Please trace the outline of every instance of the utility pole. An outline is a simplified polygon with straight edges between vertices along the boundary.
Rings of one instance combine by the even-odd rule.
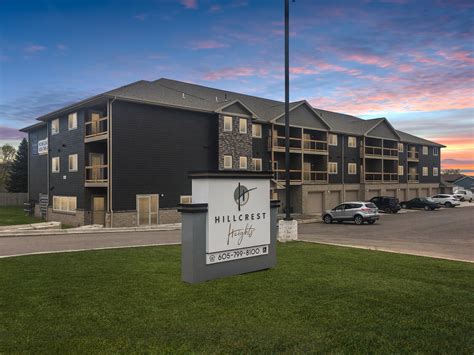
[[[289,138],[290,134],[289,103],[289,0],[285,0],[285,171],[285,181],[286,191],[285,195],[286,199],[286,213],[285,220],[292,220],[290,213],[291,208],[290,187],[290,142]]]

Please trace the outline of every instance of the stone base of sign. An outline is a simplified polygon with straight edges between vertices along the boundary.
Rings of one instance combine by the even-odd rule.
[[[207,212],[207,204],[194,204],[182,205],[179,210],[182,214],[182,281],[194,284],[214,279],[262,270],[271,268],[276,265],[276,243],[277,235],[276,226],[279,201],[272,201],[270,211],[270,243],[268,253],[269,254],[213,264],[206,264],[206,234]]]
[[[280,220],[278,224],[279,228],[278,233],[278,241],[283,242],[291,241],[293,240],[297,240],[298,238],[298,224],[296,220]]]

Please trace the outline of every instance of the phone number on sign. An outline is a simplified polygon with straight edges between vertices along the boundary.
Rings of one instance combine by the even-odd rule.
[[[251,257],[264,255],[268,254],[268,245],[263,245],[265,246],[260,246],[240,249],[223,252],[212,253],[210,254],[206,254],[206,264],[211,264],[229,261],[247,258]]]

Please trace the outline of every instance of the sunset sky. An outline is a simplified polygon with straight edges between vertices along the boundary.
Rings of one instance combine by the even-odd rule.
[[[70,103],[140,79],[153,80],[164,77],[280,100],[284,98],[283,67],[283,0],[150,0],[146,1],[96,0],[0,0],[0,145],[7,142],[17,145],[22,136],[17,129],[33,123],[36,117]],[[399,129],[448,145],[442,152],[443,168],[459,168],[474,175],[474,0],[366,0],[336,1],[297,0],[291,5],[291,58],[291,100],[306,99],[319,108],[355,115],[363,118],[386,117]]]

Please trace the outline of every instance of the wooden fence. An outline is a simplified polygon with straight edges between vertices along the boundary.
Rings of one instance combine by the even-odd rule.
[[[0,207],[9,206],[23,206],[24,203],[28,201],[28,194],[26,193],[16,193],[0,192]]]

